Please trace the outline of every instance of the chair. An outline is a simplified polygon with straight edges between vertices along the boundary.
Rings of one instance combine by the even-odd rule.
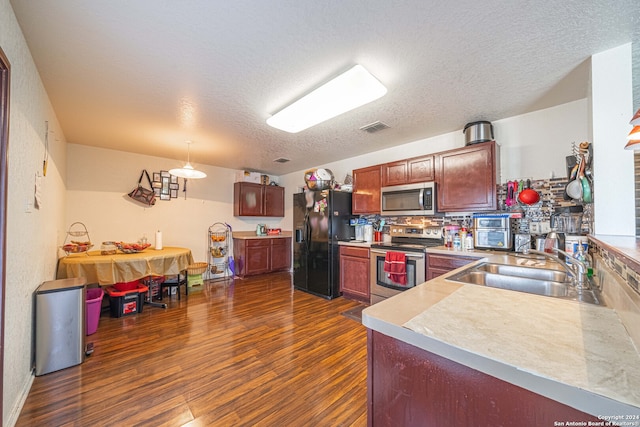
[[[185,290],[185,295],[188,296],[187,276],[185,271],[185,274],[179,273],[173,276],[165,276],[164,282],[160,283],[160,288],[159,299],[162,299],[164,289],[169,287],[170,291],[169,295],[171,295],[173,289],[177,287],[177,293],[179,301],[181,298],[180,286],[184,286]]]

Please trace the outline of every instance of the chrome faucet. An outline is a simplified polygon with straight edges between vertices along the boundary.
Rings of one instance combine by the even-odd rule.
[[[573,278],[577,290],[588,289],[588,282],[586,273],[587,269],[586,265],[582,261],[575,258],[570,254],[557,248],[552,248],[551,250],[559,253],[565,256],[566,259],[571,259],[571,266],[568,265],[557,256],[547,252],[531,249],[525,247],[522,253],[526,255],[530,253],[542,255],[560,264]]]

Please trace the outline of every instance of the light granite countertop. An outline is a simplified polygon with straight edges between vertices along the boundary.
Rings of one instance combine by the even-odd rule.
[[[283,231],[279,234],[273,235],[256,235],[255,231],[237,231],[232,233],[232,238],[237,239],[256,239],[287,238],[292,238],[292,231]]]
[[[340,241],[339,240],[338,245],[343,246],[348,246],[359,247],[370,248],[371,246],[374,242],[358,241]]]
[[[451,272],[363,310],[363,323],[366,327],[552,399],[594,416],[629,415],[640,414],[640,357],[615,310],[607,307],[475,285],[467,285],[446,279],[456,272]],[[502,255],[494,255],[502,262],[508,261],[520,264],[534,261]]]

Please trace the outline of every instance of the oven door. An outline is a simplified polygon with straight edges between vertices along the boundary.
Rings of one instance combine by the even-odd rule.
[[[384,270],[385,256],[387,251],[383,249],[371,249],[371,294],[383,297],[390,297],[395,295],[402,291],[422,283],[425,281],[425,253],[413,252],[404,252],[407,260],[406,266],[407,278],[407,285],[403,286],[391,281]]]

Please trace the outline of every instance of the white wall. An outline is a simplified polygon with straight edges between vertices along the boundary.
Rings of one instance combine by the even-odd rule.
[[[633,151],[624,150],[627,135],[631,129],[629,122],[634,113],[633,104],[631,43],[592,56],[591,107],[593,132],[594,154],[594,189],[596,200],[594,206],[595,230],[596,234],[613,235],[635,235],[635,201]]]
[[[9,118],[7,239],[3,387],[4,426],[9,426],[14,424],[31,385],[32,375],[33,292],[42,282],[55,278],[58,238],[64,228],[65,189],[64,185],[65,157],[65,141],[11,7],[7,0],[0,0],[0,44],[10,63],[10,114]],[[49,161],[47,175],[42,181],[42,205],[40,209],[30,208],[31,212],[27,214],[25,205],[33,202],[35,175],[41,171],[44,154],[45,121],[49,121]]]
[[[183,180],[179,179],[179,197],[169,201],[157,200],[155,206],[146,208],[132,201],[125,195],[135,187],[142,169],[146,169],[150,174],[182,165],[174,160],[79,145],[68,143],[67,213],[65,222],[67,227],[75,222],[81,222],[87,227],[92,241],[98,250],[102,241],[138,241],[144,234],[153,245],[155,230],[162,230],[164,246],[178,246],[191,248],[195,261],[207,261],[208,227],[217,222],[230,223],[234,231],[254,231],[257,224],[264,223],[271,227],[285,227],[281,218],[254,218],[233,216],[233,185],[236,175],[236,170],[193,164],[207,174],[207,178],[187,181],[186,199],[183,191]],[[143,184],[148,187],[145,176]],[[64,233],[59,243],[64,242]]]

